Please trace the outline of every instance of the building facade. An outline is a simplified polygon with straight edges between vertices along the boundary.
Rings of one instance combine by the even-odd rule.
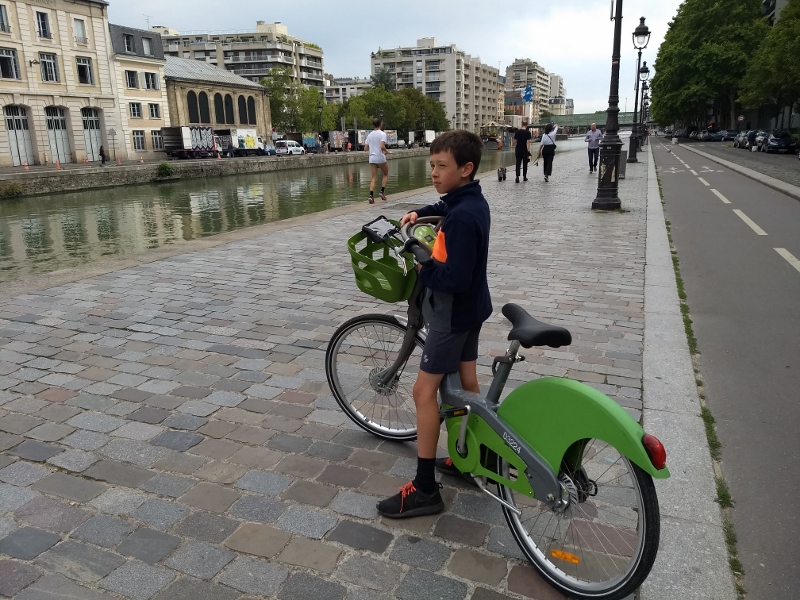
[[[322,49],[317,45],[289,35],[287,27],[278,22],[269,24],[258,20],[255,31],[247,32],[181,32],[162,26],[156,26],[151,29],[162,36],[165,55],[207,62],[230,71],[256,83],[274,67],[283,66],[290,68],[295,82],[306,87],[315,87],[324,92],[324,55]]]
[[[372,88],[371,80],[356,77],[344,78],[336,78],[326,73],[325,80],[324,96],[327,103],[342,103],[352,97],[360,95]]]
[[[160,36],[149,30],[136,29],[112,24],[109,28],[114,56],[114,71],[119,98],[121,131],[115,141],[115,146],[124,146],[130,157],[152,158],[164,149],[161,128],[170,123],[166,86],[164,82],[164,69],[165,61]]]
[[[551,73],[550,76],[550,81],[549,98],[562,98],[566,96],[566,92],[563,81],[563,78],[557,74]]]
[[[381,49],[371,54],[371,74],[386,70],[396,76],[396,89],[415,87],[428,96],[441,102],[452,127],[477,131],[483,123],[498,121],[502,116],[500,109],[502,98],[498,75],[498,69],[481,63],[480,58],[470,56],[453,45],[437,45],[434,38],[423,38],[418,40],[416,46],[385,50]]]
[[[111,54],[107,12],[108,3],[103,0],[0,0],[0,109],[2,116],[0,127],[0,166],[13,166],[93,161],[100,160],[100,145],[109,148],[109,130],[120,130],[119,107],[115,80],[109,58]],[[127,158],[125,151],[120,158]]]
[[[506,68],[506,91],[520,93],[528,87],[532,87],[533,95],[533,120],[538,122],[540,113],[548,109],[548,100],[550,96],[551,74],[536,62],[530,59],[517,59]]]
[[[259,136],[270,137],[272,126],[267,88],[230,72],[201,61],[166,56],[165,77],[170,126],[183,126],[200,125],[211,126],[217,129],[244,128],[256,129]]]

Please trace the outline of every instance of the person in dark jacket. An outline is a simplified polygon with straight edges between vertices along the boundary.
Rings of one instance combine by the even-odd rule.
[[[449,459],[435,459],[440,427],[437,393],[444,374],[459,372],[462,388],[479,394],[477,374],[478,340],[481,327],[493,312],[487,279],[487,269],[490,221],[489,206],[474,178],[480,163],[483,146],[481,139],[473,133],[457,129],[437,137],[430,146],[431,175],[435,189],[442,196],[439,202],[406,214],[400,223],[415,223],[417,218],[429,216],[443,216],[444,220],[433,245],[432,260],[420,269],[419,277],[426,288],[422,306],[423,317],[429,329],[413,394],[417,415],[418,464],[416,477],[401,489],[400,493],[378,503],[378,512],[386,517],[401,518],[438,513],[444,508],[434,470]]]
[[[520,173],[520,166],[522,166],[523,181],[527,181],[527,177],[528,163],[531,155],[530,146],[532,137],[527,125],[524,125],[514,133],[513,144],[515,151],[516,183],[519,183]]]

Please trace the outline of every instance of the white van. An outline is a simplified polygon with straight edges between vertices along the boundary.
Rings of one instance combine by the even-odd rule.
[[[295,155],[293,154],[301,155],[305,154],[305,149],[298,143],[292,140],[279,140],[275,142],[275,146],[277,155]]]

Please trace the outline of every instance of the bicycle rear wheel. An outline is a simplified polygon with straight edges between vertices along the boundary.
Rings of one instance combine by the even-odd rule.
[[[638,588],[650,572],[658,549],[660,532],[659,507],[652,478],[613,447],[600,440],[593,439],[580,441],[575,455],[580,456],[573,467],[563,463],[559,477],[570,493],[571,504],[562,514],[557,514],[546,505],[498,484],[499,495],[521,511],[520,516],[503,506],[505,517],[521,549],[534,566],[549,583],[571,597],[596,600],[617,600],[630,594]],[[513,481],[517,476],[516,470],[505,461],[499,460],[500,472]]]
[[[391,315],[367,314],[350,319],[337,329],[328,346],[325,363],[326,374],[333,395],[346,414],[361,428],[381,438],[396,441],[410,441],[416,439],[416,413],[412,391],[416,379],[424,342],[418,334],[412,352],[401,367],[393,381],[387,386],[380,385],[379,376],[397,359],[407,328]]]

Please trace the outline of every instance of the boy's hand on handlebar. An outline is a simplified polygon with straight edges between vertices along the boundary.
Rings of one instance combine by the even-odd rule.
[[[409,223],[413,225],[415,223],[418,216],[416,212],[411,212],[406,214],[402,217],[401,222],[400,221],[401,226],[407,224],[405,223]]]

